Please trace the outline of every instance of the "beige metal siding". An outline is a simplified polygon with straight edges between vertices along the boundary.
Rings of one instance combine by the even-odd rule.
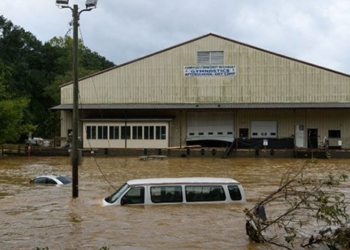
[[[298,111],[297,116],[298,124],[305,124],[305,141],[307,138],[307,134],[306,136],[307,129],[318,129],[318,137],[319,143],[322,143],[325,138],[328,139],[328,130],[340,130],[341,134],[342,148],[350,148],[350,110],[305,110],[303,111]],[[330,139],[333,147],[337,143],[338,139]]]
[[[80,81],[80,103],[91,104],[100,103],[225,103],[284,102],[288,103],[299,102],[346,102],[350,101],[348,93],[350,92],[350,77],[306,64],[239,44],[213,36],[209,36],[202,39],[194,41],[134,62],[89,78]],[[237,76],[201,77],[185,77],[183,73],[184,66],[195,66],[197,51],[220,51],[224,51],[224,60],[226,65],[237,65]],[[61,88],[62,104],[72,103],[72,84]]]
[[[294,115],[293,110],[243,110],[237,112],[237,122],[236,137],[238,134],[239,128],[249,128],[249,135],[251,132],[251,121],[277,121],[277,138],[290,138],[294,133]]]
[[[308,110],[298,110],[294,112],[293,110],[241,110],[237,112],[237,124],[236,135],[238,135],[239,128],[248,128],[250,134],[251,130],[250,125],[252,121],[278,121],[278,138],[289,138],[295,135],[295,125],[304,125],[304,147],[307,147],[307,129],[318,129],[318,140],[319,144],[323,143],[324,139],[328,139],[328,130],[340,130],[341,134],[342,148],[350,148],[350,110],[336,110],[332,109],[328,110],[318,110],[310,109]],[[338,143],[338,139],[329,139],[333,146]]]
[[[68,129],[72,129],[72,112],[61,111],[61,137],[65,137],[69,136],[67,134]]]

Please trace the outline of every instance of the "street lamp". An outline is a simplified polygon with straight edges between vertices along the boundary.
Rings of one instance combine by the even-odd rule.
[[[79,17],[82,12],[86,11],[90,11],[97,6],[97,0],[87,0],[85,4],[86,8],[78,12],[78,5],[73,5],[73,8],[68,5],[70,0],[56,0],[56,5],[60,8],[68,8],[72,11],[73,21],[73,116],[72,131],[73,129],[72,142],[71,158],[72,166],[72,181],[73,179],[72,188],[72,197],[77,199],[78,195],[78,169],[79,163],[78,140],[78,124],[79,120],[78,111],[78,98],[79,94],[78,77],[78,35]]]

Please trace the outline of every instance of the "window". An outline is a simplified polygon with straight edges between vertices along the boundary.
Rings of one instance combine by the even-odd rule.
[[[166,127],[164,126],[156,126],[156,139],[162,139],[162,140],[166,139]]]
[[[98,126],[98,139],[105,139],[109,138],[107,136],[107,130],[108,132],[107,127],[108,126]]]
[[[87,126],[86,129],[86,133],[87,139],[96,139],[96,126]]]
[[[222,186],[187,186],[185,187],[186,193],[186,198],[187,202],[194,202],[213,201],[223,201],[226,199],[224,191]]]
[[[45,177],[39,177],[35,179],[34,180],[33,182],[37,184],[46,184],[47,182],[47,178]]]
[[[142,126],[133,126],[132,139],[142,139]]]
[[[132,187],[122,199],[122,203],[125,204],[140,204],[144,203],[144,187],[134,187],[133,189]]]
[[[87,126],[86,129],[86,135],[87,139],[91,139],[91,126]]]
[[[224,64],[223,51],[209,51],[205,52],[197,52],[197,65],[222,65]]]
[[[72,182],[73,181],[69,178],[65,176],[59,176],[56,178],[64,184],[68,184]]]
[[[229,189],[230,196],[232,200],[241,200],[242,198],[240,190],[238,186],[234,185],[235,186],[228,186],[228,191]]]
[[[121,139],[130,139],[131,130],[130,126],[122,126],[121,129]]]
[[[341,138],[341,131],[339,130],[329,130],[328,133],[328,137],[331,138]]]
[[[109,129],[109,139],[118,139],[120,138],[119,133],[119,126],[110,126]]]
[[[154,139],[154,127],[152,126],[145,126],[144,129],[144,139]]]
[[[106,199],[107,202],[113,203],[126,191],[129,187],[130,186],[126,183],[120,187],[117,191],[108,197]]]
[[[181,202],[183,201],[182,194],[182,190],[181,186],[162,186],[160,187],[151,187],[150,189],[151,195],[151,199],[153,203],[166,203],[177,202]]]
[[[248,128],[240,128],[239,131],[239,137],[242,138],[247,138],[249,133],[249,132]]]

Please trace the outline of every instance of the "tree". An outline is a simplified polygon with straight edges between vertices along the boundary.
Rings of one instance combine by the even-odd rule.
[[[15,99],[8,99],[4,100],[4,99],[0,100],[0,133],[1,135],[0,139],[0,143],[13,142],[17,142],[21,135],[27,134],[31,131],[35,130],[35,126],[26,124],[23,124],[24,109],[28,106],[28,100],[25,98],[17,98]]]
[[[350,238],[349,215],[346,209],[347,205],[344,194],[341,190],[341,185],[349,178],[345,175],[335,176],[331,174],[324,177],[310,176],[305,173],[307,163],[296,173],[288,172],[282,177],[279,188],[257,204],[251,210],[245,209],[245,213],[248,218],[246,225],[247,234],[255,242],[274,245],[286,249],[293,249],[298,244],[302,247],[306,247],[316,245],[321,245],[326,246],[330,249],[335,250],[341,247],[350,248]],[[273,210],[268,220],[265,212],[265,208]]]
[[[56,74],[55,78],[50,85],[46,86],[43,93],[45,97],[51,98],[52,102],[52,106],[60,104],[60,85],[67,83],[72,82],[73,78],[73,70],[72,66],[73,56],[73,39],[69,36],[63,37],[53,37],[44,47],[48,47],[51,53],[55,52],[57,56],[55,65],[50,66],[55,69]],[[114,66],[114,63],[111,62],[84,46],[81,40],[79,40],[78,47],[79,51],[78,62],[78,72],[80,78]],[[59,130],[60,118],[59,114],[57,113],[51,113],[46,122],[47,128],[55,128],[50,135],[51,136],[59,134]]]
[[[10,74],[9,69],[5,66],[0,57],[0,121],[0,132],[1,136],[0,139],[0,143],[11,142],[16,142],[20,137],[22,135],[29,132],[35,128],[35,126],[23,124],[23,119],[25,111],[28,105],[28,99],[24,97],[20,98],[14,98],[11,92],[8,91],[8,87],[6,84],[6,75]]]
[[[2,104],[2,117],[8,118],[1,121],[5,127],[12,125],[13,133],[8,134],[7,138],[8,142],[16,142],[15,139],[19,140],[18,133],[25,133],[27,129],[36,129],[41,122],[41,118],[45,116],[43,113],[43,104],[46,100],[42,98],[41,91],[45,76],[45,72],[42,67],[43,57],[41,50],[42,44],[32,34],[13,24],[0,15],[0,58],[3,68],[3,85],[5,86],[7,94],[6,99]],[[12,102],[16,103],[13,110],[9,110]]]
[[[13,128],[17,131],[24,131],[28,129],[36,129],[31,132],[38,136],[46,138],[51,138],[60,133],[59,128],[60,121],[58,112],[51,112],[50,109],[60,103],[59,86],[64,83],[70,82],[73,78],[72,69],[72,49],[73,43],[72,38],[68,37],[62,38],[54,38],[44,44],[38,40],[34,35],[15,25],[10,21],[0,15],[0,66],[1,82],[0,91],[2,87],[5,92],[0,92],[0,101],[4,101],[1,97],[5,98],[7,102],[2,105],[3,111],[12,105],[8,101],[14,101],[23,104],[15,107],[21,109],[20,121],[12,123],[22,127]],[[114,66],[114,64],[85,47],[80,40],[79,47],[79,77],[85,76],[107,68]],[[24,135],[18,140],[24,141]],[[9,118],[14,116],[9,115]]]

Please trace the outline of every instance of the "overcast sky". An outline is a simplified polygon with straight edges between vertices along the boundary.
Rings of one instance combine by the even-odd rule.
[[[80,31],[79,36],[87,47],[116,64],[124,63],[209,33],[214,33],[244,43],[301,60],[348,74],[350,73],[350,0],[295,0],[291,1],[281,0],[246,0],[242,1],[228,0],[117,0],[99,0],[97,8],[89,12],[83,12],[80,16]],[[55,0],[0,0],[0,14],[17,25],[32,33],[40,41],[45,42],[56,36],[63,37],[67,32],[72,35],[69,24],[72,18],[72,12],[68,9],[58,9]],[[85,5],[85,0],[70,0],[70,6],[77,4],[82,10]]]

